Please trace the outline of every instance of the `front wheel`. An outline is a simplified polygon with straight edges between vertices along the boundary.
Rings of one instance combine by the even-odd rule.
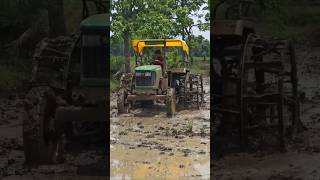
[[[129,103],[127,103],[127,91],[124,89],[120,89],[118,92],[117,102],[118,114],[122,114],[130,112],[129,111]]]
[[[26,159],[26,163],[30,165],[59,163],[63,161],[62,152],[63,149],[62,144],[61,135],[58,134],[56,130],[54,118],[57,105],[55,99],[55,93],[51,88],[47,87],[37,87],[30,90],[26,96],[25,101],[25,108],[27,117],[23,120],[23,142],[25,155]]]
[[[170,88],[167,90],[166,99],[167,115],[167,117],[173,117],[176,111],[176,103],[175,90],[174,88]]]

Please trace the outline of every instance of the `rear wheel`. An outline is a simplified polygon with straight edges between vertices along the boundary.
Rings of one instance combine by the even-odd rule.
[[[55,95],[52,89],[48,87],[37,87],[30,90],[26,97],[25,102],[25,108],[27,117],[23,120],[23,141],[26,160],[26,163],[30,165],[39,164],[47,164],[58,163],[63,161],[62,152],[63,148],[62,145],[61,136],[57,132],[55,126],[54,117],[57,105],[56,106]]]
[[[167,117],[173,117],[175,113],[176,109],[176,104],[175,89],[173,88],[169,88],[167,91],[166,99],[167,113]]]

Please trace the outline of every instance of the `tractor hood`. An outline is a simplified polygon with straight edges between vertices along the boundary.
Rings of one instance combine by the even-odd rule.
[[[83,20],[80,24],[80,28],[82,32],[87,33],[109,33],[108,29],[110,26],[110,24],[108,20],[109,19],[109,15],[107,14],[95,14],[97,15],[93,15]]]
[[[161,66],[157,65],[143,65],[145,66],[140,66],[135,68],[136,71],[158,71],[156,70],[160,71],[161,70]]]

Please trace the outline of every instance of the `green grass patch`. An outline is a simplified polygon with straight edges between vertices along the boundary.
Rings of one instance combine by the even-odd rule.
[[[205,76],[209,76],[210,74],[210,64],[209,57],[206,57],[205,61],[203,57],[193,57],[193,62],[190,68],[192,70],[190,71],[197,74],[201,74]]]

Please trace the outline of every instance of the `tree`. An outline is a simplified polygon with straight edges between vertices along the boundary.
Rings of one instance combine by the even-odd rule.
[[[174,26],[175,30],[175,34],[181,36],[183,40],[191,41],[192,35],[192,28],[194,27],[198,27],[199,29],[204,31],[209,29],[209,11],[205,14],[205,18],[206,22],[200,22],[202,21],[194,22],[192,16],[197,16],[195,17],[201,18],[204,16],[203,12],[204,10],[208,10],[208,1],[206,0],[172,0],[171,3],[170,7],[172,7],[173,17],[176,20]],[[192,45],[189,50],[192,51]],[[192,55],[191,57],[191,63],[192,61]]]
[[[130,38],[134,37],[141,38],[168,38],[169,35],[172,34],[173,26],[173,21],[170,17],[171,13],[168,4],[169,0],[161,0],[163,1],[155,0],[113,0],[112,3],[112,31],[114,35],[123,39],[124,51],[124,55],[126,58],[126,63],[125,68],[128,73],[130,70],[130,55],[129,50],[130,42]]]
[[[193,49],[191,52],[191,56],[202,57],[207,56],[207,58],[210,54],[210,44],[209,40],[206,39],[202,36],[201,35],[197,36],[192,35],[188,41],[187,42],[189,46],[189,47]]]
[[[191,37],[192,33],[192,29],[193,27],[197,27],[201,30],[208,30],[209,26],[209,10],[206,14],[202,14],[204,10],[208,10],[208,1],[206,0],[173,0],[175,1],[171,1],[170,7],[172,7],[173,14],[172,15],[175,20],[176,20],[174,26],[176,33],[176,35],[181,35],[183,40],[186,40]],[[202,21],[194,22],[192,16],[195,16],[199,18],[205,17],[206,22],[200,22]]]

